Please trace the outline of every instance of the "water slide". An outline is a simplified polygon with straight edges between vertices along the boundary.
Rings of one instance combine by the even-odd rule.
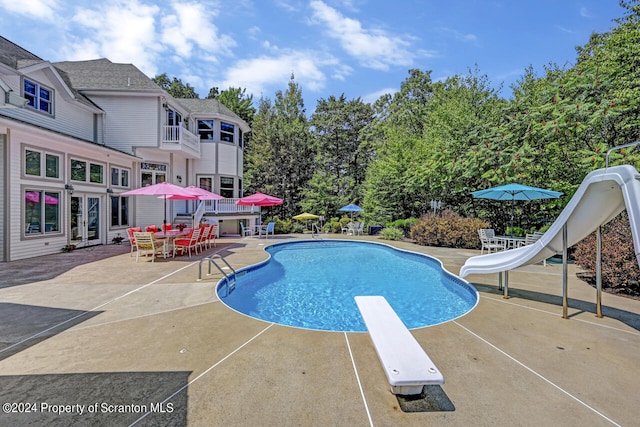
[[[548,230],[536,243],[514,249],[469,258],[460,271],[460,276],[465,277],[470,274],[485,274],[509,271],[518,267],[538,263],[554,255],[562,253],[563,245],[563,225],[567,225],[567,247],[574,245],[596,230],[600,226],[610,221],[626,208],[631,228],[635,252],[640,267],[640,173],[631,165],[622,165],[595,170],[587,175],[568,204]]]

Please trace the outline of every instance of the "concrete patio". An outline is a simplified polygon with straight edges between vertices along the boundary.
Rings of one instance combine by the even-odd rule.
[[[577,426],[637,425],[640,412],[636,399],[640,394],[640,301],[603,294],[603,318],[595,318],[595,290],[575,277],[576,267],[571,264],[569,289],[570,319],[561,318],[561,265],[533,265],[510,272],[510,299],[497,291],[497,275],[469,276],[481,295],[478,306],[464,317],[440,325],[411,331],[445,376],[445,385],[428,387],[420,398],[409,400],[392,395],[368,334],[311,331],[271,324],[236,313],[217,300],[214,290],[219,274],[197,282],[199,256],[136,263],[127,246],[108,245],[0,265],[0,394],[3,405],[0,425],[277,426],[355,426],[496,425],[505,426],[550,425]],[[299,234],[267,240],[252,238],[222,238],[210,253],[220,253],[237,269],[265,259],[264,244],[302,238]],[[456,274],[466,259],[480,251],[422,247],[408,242],[386,242],[398,247],[435,256]],[[379,241],[376,237],[360,236],[347,238]]]

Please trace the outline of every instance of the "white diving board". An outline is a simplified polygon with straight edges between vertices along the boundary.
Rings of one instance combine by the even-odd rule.
[[[444,377],[383,296],[356,296],[355,300],[369,333],[390,385],[392,393],[404,395],[413,395],[421,393],[424,385],[436,385],[444,383]]]

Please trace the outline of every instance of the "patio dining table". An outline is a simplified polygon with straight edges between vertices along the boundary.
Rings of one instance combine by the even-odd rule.
[[[184,230],[174,229],[165,231],[161,231],[154,233],[155,238],[163,241],[163,257],[165,258],[173,252],[173,243],[177,237],[182,237],[188,235],[190,229],[185,228]]]
[[[520,242],[524,243],[525,239],[524,237],[506,236],[495,236],[495,239],[505,243],[504,244],[505,249],[512,249],[518,247]]]

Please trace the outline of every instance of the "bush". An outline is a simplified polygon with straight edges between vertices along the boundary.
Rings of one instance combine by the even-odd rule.
[[[413,226],[411,230],[410,236],[419,245],[462,248],[471,249],[480,249],[481,245],[477,230],[483,228],[489,228],[489,224],[485,221],[473,218],[461,218],[455,215],[448,215],[445,217],[425,217]]]
[[[381,238],[387,240],[400,240],[404,237],[404,233],[402,229],[395,227],[386,227],[381,230],[380,235]]]
[[[405,236],[410,236],[411,227],[421,220],[418,218],[409,218],[407,219],[400,219],[386,224],[386,227],[389,227],[401,229]]]
[[[602,234],[602,264],[601,268],[603,289],[607,288],[616,293],[622,293],[636,296],[640,296],[640,270],[635,253],[627,214],[624,212],[603,227]],[[587,272],[587,276],[582,277],[589,283],[595,286],[596,240],[596,234],[592,233],[576,245],[574,256],[574,262]]]

